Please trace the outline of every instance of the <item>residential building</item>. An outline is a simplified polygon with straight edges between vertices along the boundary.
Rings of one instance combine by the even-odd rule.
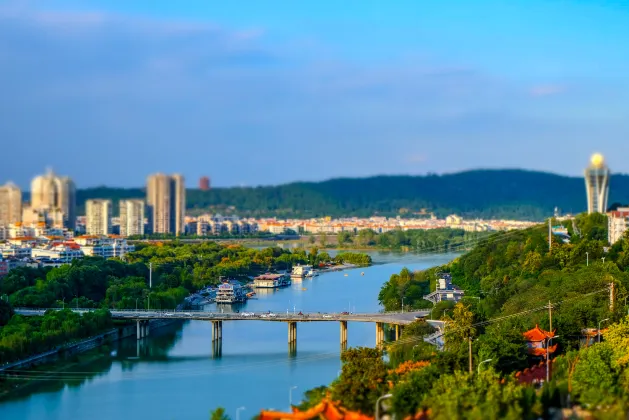
[[[74,182],[68,177],[59,177],[50,170],[44,175],[38,176],[31,181],[31,207],[35,210],[58,211],[62,213],[64,226],[70,229],[74,229],[76,220],[76,188]]]
[[[600,154],[596,153],[591,158],[590,164],[585,170],[585,179],[588,213],[605,213],[607,209],[608,196],[609,190],[610,171],[605,162],[604,157]]]
[[[10,224],[20,222],[22,217],[22,197],[21,190],[13,183],[10,182],[0,187],[0,226],[7,226]]]
[[[620,207],[615,211],[607,213],[608,219],[608,240],[610,244],[613,244],[622,238],[626,231],[629,224],[629,207]]]
[[[28,246],[19,245],[8,243],[0,244],[0,253],[3,258],[8,258],[13,257],[21,259],[26,258],[31,258],[31,253],[32,247]]]
[[[120,229],[120,235],[125,237],[135,235],[144,235],[145,231],[144,227],[145,209],[145,204],[143,200],[137,199],[131,200],[120,200],[120,215],[119,219]]]
[[[36,208],[30,206],[22,208],[22,220],[21,225],[26,228],[28,228],[42,225],[47,227],[62,228],[66,227],[65,214],[60,209]],[[13,224],[18,226],[18,223]]]
[[[149,218],[153,233],[173,233],[177,235],[184,234],[185,232],[184,220],[185,216],[185,192],[184,177],[178,174],[172,175],[158,174],[149,175],[147,182],[147,204],[149,208]]]
[[[89,235],[107,235],[111,233],[112,205],[111,200],[92,199],[86,201],[86,233]]]
[[[40,259],[58,260],[67,263],[75,259],[80,259],[84,257],[84,254],[78,244],[70,243],[53,243],[45,247],[34,247],[31,251],[31,255],[33,258]]]
[[[135,246],[127,243],[125,238],[111,236],[107,237],[101,237],[93,235],[86,235],[75,238],[74,242],[80,246],[80,248],[86,256],[96,256],[104,258],[123,257],[128,253],[135,251]]]

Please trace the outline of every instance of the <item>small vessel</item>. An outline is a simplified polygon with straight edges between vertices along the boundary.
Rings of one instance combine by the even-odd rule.
[[[292,268],[291,277],[296,278],[302,278],[306,277],[308,273],[312,272],[313,267],[310,265],[298,265]]]
[[[306,291],[308,289],[306,288],[302,288],[302,291]]]
[[[361,272],[361,276],[364,276],[365,273],[363,272]]]
[[[349,274],[344,274],[345,277],[349,276],[347,275]]]

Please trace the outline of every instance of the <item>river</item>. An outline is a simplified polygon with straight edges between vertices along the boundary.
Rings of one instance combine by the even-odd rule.
[[[297,354],[289,355],[287,340],[288,332],[286,323],[251,321],[223,322],[222,358],[212,358],[211,322],[191,321],[152,331],[150,336],[140,343],[135,338],[125,339],[115,345],[113,351],[84,364],[71,366],[26,391],[18,392],[0,401],[0,419],[40,420],[47,419],[99,420],[103,419],[208,419],[210,411],[221,405],[234,420],[238,407],[246,407],[239,412],[242,419],[254,417],[264,407],[288,411],[290,398],[295,403],[301,401],[303,391],[332,382],[340,368],[339,324],[335,322],[299,323],[297,327]],[[354,312],[376,312],[380,310],[377,298],[381,285],[393,274],[405,267],[415,270],[447,263],[454,255],[423,256],[372,252],[372,258],[376,264],[370,267],[322,274],[316,278],[295,282],[288,288],[258,294],[257,299],[250,300],[239,310],[254,311],[341,312],[350,309]],[[370,323],[351,322],[348,326],[348,346],[373,346],[375,342],[375,326]]]

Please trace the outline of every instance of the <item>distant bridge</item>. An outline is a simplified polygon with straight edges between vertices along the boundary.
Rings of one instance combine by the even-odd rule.
[[[403,326],[410,324],[417,319],[425,319],[431,311],[368,313],[323,313],[319,312],[297,313],[246,312],[238,313],[229,313],[192,310],[138,310],[109,310],[113,319],[124,319],[137,322],[137,339],[139,340],[149,335],[149,321],[169,319],[176,320],[194,320],[211,321],[213,325],[212,334],[213,350],[220,355],[222,344],[222,322],[227,321],[255,321],[286,322],[288,326],[288,341],[291,351],[296,350],[297,334],[297,322],[340,322],[340,341],[342,349],[347,347],[347,322],[373,322],[376,326],[376,347],[382,347],[384,340],[384,324],[395,325],[395,341],[399,338]],[[15,313],[25,316],[43,316],[48,309],[15,308]],[[78,313],[92,312],[96,310],[89,308],[66,308]],[[433,325],[441,330],[442,322],[428,320]],[[61,310],[57,308],[51,310]]]

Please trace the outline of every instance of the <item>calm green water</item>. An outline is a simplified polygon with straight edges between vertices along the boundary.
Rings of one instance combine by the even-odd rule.
[[[237,407],[246,407],[240,414],[241,419],[250,418],[263,408],[288,409],[291,389],[293,402],[298,402],[305,390],[329,383],[338,373],[340,366],[339,326],[337,322],[298,323],[296,355],[289,355],[287,340],[287,325],[283,323],[252,321],[223,322],[222,355],[220,359],[212,359],[211,322],[191,321],[152,331],[150,337],[140,342],[133,338],[124,340],[116,345],[111,355],[101,357],[90,363],[69,367],[65,372],[56,374],[27,393],[23,392],[0,401],[0,419],[40,420],[45,419],[208,419],[210,410],[222,405],[235,420]],[[350,309],[356,312],[374,312],[381,310],[376,299],[382,283],[405,266],[416,270],[448,262],[453,255],[423,257],[406,254],[371,253],[377,265],[368,268],[323,274],[316,278],[293,283],[290,288],[262,293],[239,309],[250,311],[309,311],[336,312]],[[376,329],[372,323],[353,323],[348,326],[348,346],[374,346]]]

